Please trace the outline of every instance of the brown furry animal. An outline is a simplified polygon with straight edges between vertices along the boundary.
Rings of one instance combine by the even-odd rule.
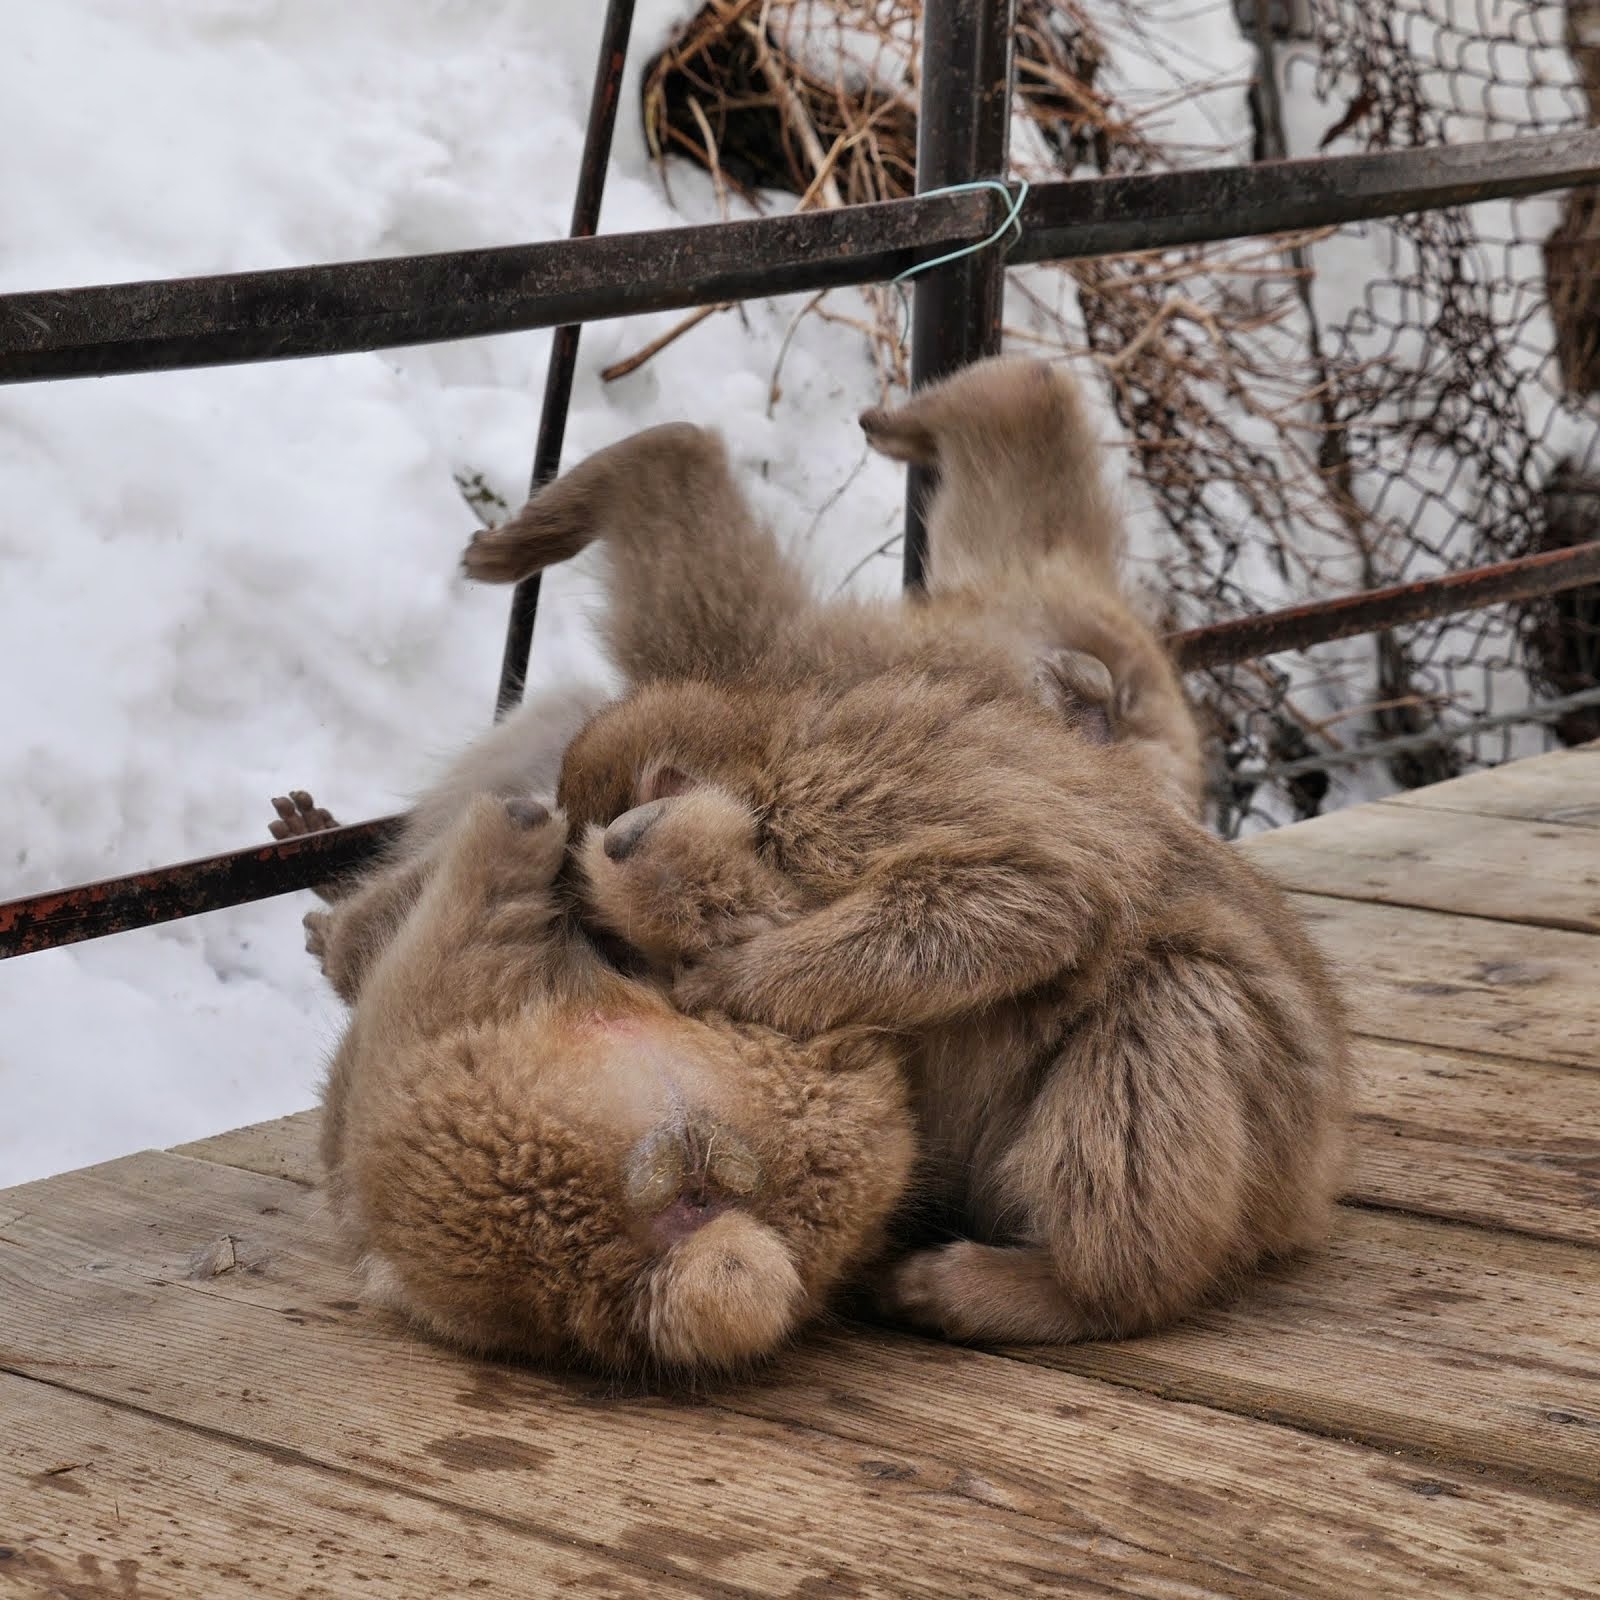
[[[566,851],[566,822],[532,799],[466,796],[419,868],[417,901],[377,946],[369,919],[347,919],[337,901],[322,925],[326,963],[358,976],[352,1018],[327,1080],[322,1148],[334,1210],[365,1271],[369,1294],[463,1348],[680,1376],[727,1369],[770,1354],[822,1308],[831,1291],[881,1252],[915,1155],[900,1052],[869,1029],[832,1030],[799,1044],[762,1027],[680,1015],[659,986],[615,971],[568,914],[554,885]],[[702,950],[692,908],[720,931],[730,862],[743,895],[755,881],[697,796],[665,800],[615,863],[602,848],[588,866],[597,896],[620,892],[655,927],[677,929],[654,946],[668,965]],[[655,851],[672,851],[678,816],[716,843],[692,873],[673,872],[671,907],[659,907]]]
[[[721,921],[733,941],[679,974],[679,1001],[800,1035],[854,1023],[904,1030],[918,1040],[913,1079],[930,1167],[926,1184],[974,1238],[904,1260],[886,1293],[891,1308],[953,1338],[1045,1340],[1138,1332],[1176,1317],[1262,1258],[1300,1248],[1323,1233],[1337,1184],[1349,1070],[1339,1004],[1321,962],[1280,894],[1148,781],[1148,750],[1071,735],[1039,705],[1009,629],[958,609],[817,604],[744,508],[716,439],[688,426],[652,430],[592,457],[467,551],[468,571],[509,582],[599,539],[611,560],[613,658],[640,688],[593,719],[567,752],[559,795],[574,823],[609,824],[638,805],[663,765],[745,808],[772,925],[746,937],[735,907]],[[593,895],[594,911],[625,939],[637,922],[627,903]],[[708,836],[707,855],[728,854],[727,834]]]
[[[642,432],[572,470],[499,528],[477,536],[463,560],[470,576],[500,582],[524,569],[530,548],[545,566],[575,554],[604,529],[611,605],[603,625],[611,655],[631,683],[677,677],[740,681],[758,670],[767,684],[799,683],[822,671],[836,684],[907,661],[931,673],[987,671],[998,688],[1027,683],[1085,739],[1127,741],[1193,812],[1199,809],[1203,779],[1198,730],[1165,647],[1125,600],[1119,575],[1120,529],[1099,471],[1096,440],[1080,395],[1066,370],[1038,361],[995,359],[966,368],[892,412],[870,411],[861,418],[868,440],[884,454],[939,467],[939,486],[929,508],[930,582],[920,601],[818,603],[804,574],[755,521],[714,436],[687,424],[670,424]]]

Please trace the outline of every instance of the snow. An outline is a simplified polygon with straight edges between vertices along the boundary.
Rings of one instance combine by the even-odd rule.
[[[0,628],[9,668],[0,687],[0,787],[8,829],[5,897],[264,841],[269,795],[304,785],[348,821],[393,810],[489,718],[507,598],[458,581],[455,558],[476,522],[455,481],[477,473],[510,504],[524,496],[549,336],[537,333],[448,346],[259,366],[0,389]],[[0,215],[28,220],[0,236],[0,290],[15,290],[509,243],[566,232],[602,8],[526,5],[520,0],[148,0],[62,0],[17,11],[0,64],[0,129],[15,157],[0,164]],[[300,942],[301,894],[0,964],[0,1185],[308,1106],[340,1018]],[[894,531],[903,493],[900,473],[863,450],[854,415],[878,396],[868,352],[851,330],[807,319],[784,360],[781,401],[767,414],[774,357],[798,300],[716,314],[631,377],[605,386],[596,373],[679,320],[670,314],[586,329],[567,443],[569,461],[642,426],[684,415],[721,425],[761,507],[835,580]],[[633,82],[625,91],[603,221],[609,231],[717,218],[709,182],[679,165],[669,203],[643,149]],[[579,569],[547,583],[535,644],[535,682],[598,669],[588,625],[596,590]],[[636,17],[634,74],[690,6],[646,1]],[[860,581],[890,587],[897,564],[876,560]]]

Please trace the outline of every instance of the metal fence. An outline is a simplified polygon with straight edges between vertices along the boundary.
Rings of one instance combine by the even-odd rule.
[[[282,270],[0,296],[0,382],[41,381],[336,354],[556,327],[532,476],[535,489],[557,471],[581,327],[590,320],[884,280],[994,234],[1011,210],[1003,192],[920,193],[1007,174],[1015,0],[925,0],[916,197],[703,226],[595,237],[632,16],[632,0],[609,0],[568,241]],[[1005,265],[1076,260],[1420,213],[1600,183],[1600,129],[1363,154],[1034,184],[1019,213],[1020,235],[1007,255],[978,251],[918,275],[913,292],[912,377],[919,384],[998,348]],[[15,955],[309,887],[358,865],[395,827],[394,817],[0,904],[0,956]],[[1600,581],[1600,540],[1193,630],[1172,637],[1179,663],[1196,671],[1516,600],[1563,593]],[[520,698],[539,593],[533,582],[514,596],[497,705],[502,711]],[[905,581],[920,581],[924,545],[917,508],[924,485],[912,482],[905,545]]]

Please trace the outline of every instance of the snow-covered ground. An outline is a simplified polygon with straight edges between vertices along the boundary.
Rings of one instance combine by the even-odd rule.
[[[8,841],[0,898],[216,851],[263,839],[270,794],[305,785],[348,820],[392,809],[490,716],[507,597],[469,589],[453,572],[475,519],[455,480],[476,473],[513,505],[524,495],[549,336],[532,334],[447,346],[272,365],[0,389],[0,793]],[[504,0],[58,0],[9,15],[0,66],[0,289],[14,290],[507,243],[562,235],[568,219],[602,7]],[[309,1105],[339,1017],[300,941],[307,896],[294,896],[0,964],[0,1185]],[[795,301],[717,314],[631,377],[603,386],[596,373],[678,320],[669,315],[586,329],[567,446],[569,460],[649,423],[687,415],[723,427],[765,510],[836,579],[895,530],[903,491],[897,471],[863,451],[854,415],[877,397],[872,367],[858,334],[809,318],[785,358],[780,402],[767,414],[772,365]],[[609,231],[716,218],[710,184],[680,164],[669,204],[645,153],[630,82],[602,222]],[[585,619],[593,593],[580,571],[547,583],[534,654],[536,681],[596,667]],[[691,5],[644,0],[635,26],[634,73]],[[861,581],[892,585],[896,563],[869,562]]]

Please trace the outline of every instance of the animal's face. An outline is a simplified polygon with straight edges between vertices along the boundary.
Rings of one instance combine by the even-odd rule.
[[[758,762],[768,716],[738,692],[705,683],[649,684],[598,711],[570,743],[563,759],[557,797],[575,834],[589,824],[607,825],[635,806],[658,797],[644,786],[649,773],[670,766],[717,779]]]
[[[604,827],[592,823],[577,849],[591,916],[664,971],[697,959],[711,950],[742,941],[791,918],[797,906],[789,884],[759,855],[757,818],[750,807],[725,789],[693,781],[679,769],[658,765],[648,771],[635,792],[638,803]]]

